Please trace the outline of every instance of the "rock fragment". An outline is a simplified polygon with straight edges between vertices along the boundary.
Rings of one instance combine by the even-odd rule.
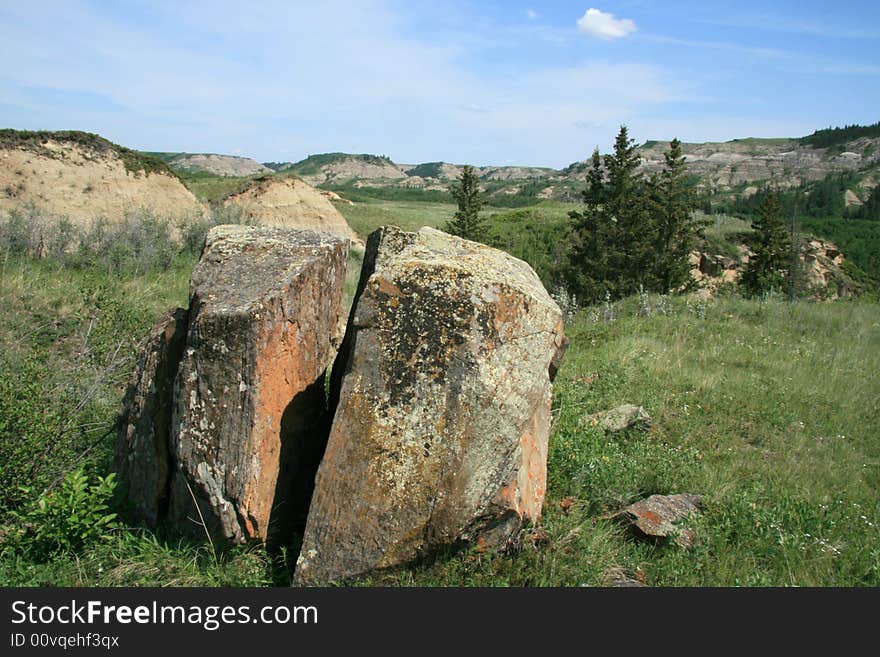
[[[676,494],[674,495],[654,495],[633,504],[614,514],[612,518],[627,522],[638,537],[656,539],[672,538],[683,547],[688,548],[693,544],[694,536],[692,531],[676,524],[700,512],[701,496],[692,494]]]
[[[600,425],[607,433],[618,433],[636,428],[650,429],[652,419],[643,407],[630,404],[625,404],[614,408],[589,415],[588,422],[591,426]]]
[[[115,457],[115,470],[126,483],[127,497],[137,515],[151,527],[155,527],[166,511],[170,468],[169,449],[174,381],[185,344],[187,320],[187,310],[177,309],[161,318],[144,343],[139,354],[135,374],[126,391],[117,437]]]

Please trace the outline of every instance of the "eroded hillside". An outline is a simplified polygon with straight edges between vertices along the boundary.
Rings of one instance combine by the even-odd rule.
[[[96,135],[79,132],[28,132],[2,130],[0,137],[0,211],[14,210],[29,205],[51,214],[65,216],[80,224],[101,216],[113,220],[133,209],[146,208],[163,217],[200,216],[206,209],[163,162],[116,145]]]

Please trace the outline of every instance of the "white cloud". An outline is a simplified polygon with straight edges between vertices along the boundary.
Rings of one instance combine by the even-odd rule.
[[[529,20],[537,20],[540,16],[540,14],[534,10],[530,8],[526,10],[526,15]]]
[[[638,29],[635,23],[630,19],[618,19],[612,14],[591,7],[577,22],[578,30],[585,35],[607,40],[625,37]]]

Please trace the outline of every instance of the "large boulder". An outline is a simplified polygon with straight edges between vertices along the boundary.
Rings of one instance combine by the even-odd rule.
[[[323,379],[334,353],[333,336],[340,309],[348,249],[347,239],[327,234],[270,227],[218,226],[209,232],[201,258],[191,277],[190,303],[184,341],[179,318],[159,325],[146,348],[120,431],[118,462],[123,464],[131,500],[148,522],[164,518],[181,529],[199,533],[204,531],[233,542],[267,538],[270,524],[306,511],[314,475],[324,447],[328,422]]]
[[[566,344],[561,312],[529,265],[502,252],[428,228],[412,233],[385,227],[370,235],[355,305],[335,369],[330,396],[337,406],[325,455],[319,469],[295,579],[297,584],[323,584],[406,562],[440,548],[474,540],[487,545],[502,543],[526,520],[539,518],[545,493],[552,381]]]

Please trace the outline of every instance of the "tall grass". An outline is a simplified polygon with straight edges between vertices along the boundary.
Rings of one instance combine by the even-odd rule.
[[[620,570],[651,585],[880,585],[880,305],[865,300],[817,304],[721,297],[705,303],[691,298],[629,298],[608,309],[584,309],[566,325],[571,344],[556,381],[548,467],[549,487],[542,521],[522,533],[518,545],[506,553],[466,551],[440,555],[436,560],[363,579],[360,584],[425,585],[603,585]],[[17,487],[22,483],[41,490],[81,466],[90,477],[107,474],[113,440],[112,427],[139,342],[163,311],[186,303],[188,276],[198,256],[178,238],[169,264],[144,247],[117,264],[96,251],[89,259],[67,261],[76,248],[36,252],[32,233],[8,222],[0,226],[0,369],[0,468],[3,515],[35,501]],[[273,581],[272,561],[261,548],[238,548],[213,556],[207,544],[185,542],[124,525],[102,540],[38,562],[15,548],[0,529],[0,583],[11,585],[270,585]],[[690,492],[704,495],[705,512],[691,524],[697,538],[692,549],[633,541],[606,514],[648,494]],[[609,436],[586,420],[591,413],[626,402],[643,405],[654,418],[651,431]],[[519,222],[553,221],[565,212],[548,209],[549,215],[499,215],[497,228],[520,232]],[[421,223],[433,210],[401,202],[387,213]],[[353,253],[348,295],[355,283],[359,254]],[[144,236],[157,229],[146,221]],[[118,235],[131,237],[132,225]]]

